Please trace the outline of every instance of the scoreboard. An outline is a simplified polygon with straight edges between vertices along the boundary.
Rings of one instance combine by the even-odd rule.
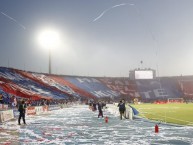
[[[145,71],[135,71],[135,79],[153,79],[153,71],[147,71],[149,70]]]
[[[155,70],[132,70],[134,71],[130,71],[129,77],[131,77],[129,78],[133,80],[146,79],[154,79],[155,77]]]

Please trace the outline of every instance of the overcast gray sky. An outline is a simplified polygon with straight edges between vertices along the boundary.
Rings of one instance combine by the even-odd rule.
[[[37,36],[39,31],[46,27],[51,27],[57,30],[60,34],[62,43],[60,47],[52,49],[52,71],[57,74],[74,75],[105,76],[117,76],[124,77],[128,76],[130,69],[134,69],[140,67],[157,69],[156,66],[157,64],[160,76],[187,75],[193,75],[193,56],[192,58],[193,50],[193,0],[27,0],[0,0],[0,66],[7,66],[19,69],[23,69],[36,72],[48,72],[48,50],[42,49],[37,40]],[[140,63],[141,59],[143,62],[143,67]]]

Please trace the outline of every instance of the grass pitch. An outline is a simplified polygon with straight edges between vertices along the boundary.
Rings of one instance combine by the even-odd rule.
[[[183,103],[181,104],[147,104],[131,105],[134,107],[140,112],[140,116],[146,118],[151,119],[149,120],[154,120],[164,122],[176,124],[183,125],[193,126],[193,103],[189,103],[187,104]]]

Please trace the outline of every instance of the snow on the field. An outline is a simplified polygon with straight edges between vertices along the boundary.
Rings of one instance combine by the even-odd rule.
[[[11,143],[18,143],[22,145],[33,144],[55,144],[59,145],[84,144],[100,145],[104,144],[111,145],[115,145],[119,144],[123,145],[130,144],[134,145],[165,144],[179,144],[188,145],[193,143],[193,139],[192,136],[193,132],[193,128],[189,127],[180,127],[160,124],[159,128],[160,132],[158,133],[154,133],[154,128],[155,124],[147,121],[138,119],[136,120],[125,120],[127,119],[120,120],[116,108],[109,108],[104,111],[104,116],[107,116],[109,118],[109,122],[105,124],[104,118],[97,118],[98,112],[93,112],[87,108],[89,107],[82,105],[69,108],[65,108],[60,110],[52,111],[52,113],[47,115],[28,117],[26,119],[27,125],[18,126],[16,121],[12,122],[8,122],[0,126],[0,144]]]

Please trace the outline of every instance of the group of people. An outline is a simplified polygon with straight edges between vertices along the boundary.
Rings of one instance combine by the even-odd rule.
[[[5,94],[4,96],[1,92],[0,95],[0,104],[8,105],[8,109],[9,108],[13,109],[18,108],[19,103],[17,103],[22,101],[20,100],[25,100],[25,102],[27,105],[28,106],[38,106],[49,105],[47,106],[52,105],[62,104],[66,104],[71,101],[69,100],[63,99],[57,100],[59,99],[54,100],[56,99],[48,100],[44,99],[34,100],[33,100],[29,98],[30,99],[25,99],[12,95],[5,97]],[[0,109],[1,111],[1,107]]]
[[[106,103],[101,101],[97,101],[99,102],[97,104],[94,100],[93,102],[91,102],[90,101],[89,106],[92,111],[96,111],[98,108],[98,118],[101,116],[103,119],[103,108],[106,108]]]
[[[21,125],[21,119],[22,119],[24,124],[26,124],[25,118],[25,114],[27,106],[27,105],[23,99],[18,101],[17,102],[16,97],[13,96],[10,98],[10,102],[6,102],[5,102],[4,98],[5,99],[3,96],[3,94],[0,94],[0,104],[5,104],[9,105],[10,103],[11,102],[12,102],[11,105],[12,107],[10,108],[17,107],[18,108],[19,114],[18,121],[18,125]]]
[[[98,119],[100,116],[103,117],[103,108],[106,108],[106,103],[102,102],[103,101],[98,101],[98,103],[97,103],[94,101],[89,103],[89,107],[92,111],[96,111],[98,108]],[[119,103],[117,107],[119,107],[120,117],[121,121],[123,117],[126,118],[126,110],[125,101],[123,98]]]
[[[0,104],[8,105],[9,108],[13,108],[11,107],[15,105],[13,104],[16,102],[14,102],[16,97],[13,95],[6,94],[4,93],[0,90]]]
[[[8,101],[4,100],[7,99],[2,95],[4,94],[0,93],[0,104],[4,104],[8,105],[8,108],[14,109],[18,109],[19,113],[18,121],[18,125],[21,125],[21,119],[22,119],[24,124],[26,124],[25,118],[25,114],[26,112],[27,106],[38,106],[49,105],[47,106],[52,105],[62,104],[66,104],[70,101],[68,100],[63,99],[59,100],[53,100],[55,99],[49,100],[43,99],[37,100],[25,99],[17,97],[13,95],[6,98],[10,98],[9,99]],[[0,109],[1,111],[1,107]]]
[[[97,103],[93,101],[94,102],[90,102],[89,105],[90,109],[92,109],[92,111],[96,111],[98,108],[98,118],[101,117],[103,118],[103,108],[106,108],[106,103],[101,101],[97,101],[99,102]],[[19,114],[18,121],[18,125],[21,125],[21,119],[22,119],[24,124],[26,124],[25,117],[26,110],[27,106],[26,102],[23,100],[19,103],[18,104],[18,108]],[[117,107],[119,107],[120,117],[121,121],[123,117],[126,118],[125,111],[126,113],[125,101],[123,98],[119,103]]]

